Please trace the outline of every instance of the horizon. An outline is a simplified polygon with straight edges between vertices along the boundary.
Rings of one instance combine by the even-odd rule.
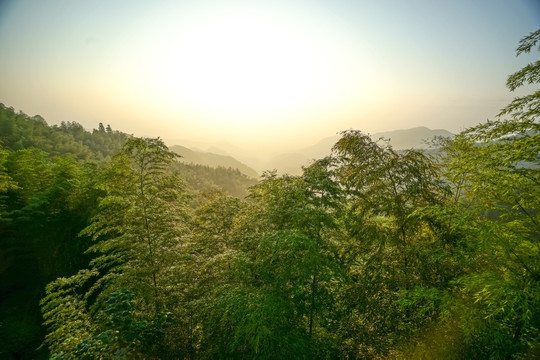
[[[242,1],[230,1],[226,6],[214,0],[194,3],[165,1],[154,4],[121,1],[66,4],[56,0],[45,3],[8,1],[0,4],[0,41],[4,49],[0,62],[0,102],[30,115],[40,114],[51,126],[65,120],[79,122],[87,131],[97,127],[98,123],[110,124],[113,129],[137,136],[160,137],[172,145],[170,140],[185,139],[195,143],[214,144],[225,141],[253,154],[284,153],[312,145],[321,140],[351,128],[373,133],[421,127],[459,132],[493,117],[520,92],[511,93],[505,86],[507,76],[531,61],[527,54],[516,59],[514,53],[520,39],[536,29],[540,23],[540,5],[532,1],[491,1],[439,3],[416,1],[406,4],[394,1],[364,4],[347,1],[337,3],[315,2],[262,2],[257,5]]]
[[[263,148],[258,151],[252,152],[248,155],[249,150],[226,139],[218,139],[214,142],[201,140],[165,138],[162,136],[151,136],[137,135],[117,129],[112,128],[113,131],[118,131],[131,136],[146,138],[159,138],[170,148],[175,146],[179,146],[197,152],[229,156],[241,162],[240,159],[252,159],[244,164],[253,167],[247,163],[255,161],[264,163],[275,158],[285,155],[294,155],[305,152],[308,149],[326,142],[331,139],[335,139],[339,138],[340,134],[349,130],[358,130],[373,138],[391,133],[405,132],[413,130],[424,129],[433,132],[444,131],[456,136],[456,133],[442,128],[430,128],[426,126],[416,126],[409,128],[402,128],[385,130],[372,133],[359,129],[350,128],[341,130],[333,134],[326,135],[311,142],[294,147],[294,146],[281,151],[277,150],[274,152],[265,152]],[[50,121],[39,114],[31,114],[4,103],[0,102],[1,105],[7,108],[12,108],[15,112],[25,114],[26,116],[33,117],[39,116],[50,126],[60,125],[61,122],[57,123]],[[97,131],[99,127],[87,128],[75,121],[78,124],[82,126],[85,131],[90,132]],[[107,123],[98,123],[98,125],[111,126]],[[255,169],[256,171],[260,172],[268,169]]]

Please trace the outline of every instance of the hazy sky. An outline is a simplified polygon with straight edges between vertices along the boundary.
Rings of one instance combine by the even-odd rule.
[[[288,147],[311,143],[345,129],[352,128],[373,132],[420,126],[458,131],[493,117],[514,95],[505,88],[506,77],[536,57],[514,57],[519,39],[540,27],[540,1],[511,0],[303,1],[204,1],[26,0],[0,1],[0,102],[31,115],[40,114],[51,124],[75,120],[88,129],[97,128],[99,121],[134,135],[209,142],[223,140],[250,148]]]

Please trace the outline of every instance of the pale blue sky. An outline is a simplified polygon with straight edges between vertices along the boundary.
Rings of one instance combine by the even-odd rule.
[[[520,0],[325,1],[120,1],[18,0],[0,2],[0,102],[32,115],[40,114],[50,123],[77,121],[90,130],[100,122],[135,135],[213,142],[224,140],[244,146],[265,149],[311,143],[344,129],[355,128],[370,132],[421,126],[458,131],[492,117],[514,96],[505,89],[506,76],[539,56],[514,57],[519,39],[540,27],[540,2]]]

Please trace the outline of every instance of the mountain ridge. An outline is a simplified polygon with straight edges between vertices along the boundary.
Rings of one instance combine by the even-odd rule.
[[[329,155],[334,144],[340,139],[341,135],[337,134],[322,139],[312,145],[294,151],[278,154],[265,160],[258,159],[247,156],[244,150],[223,141],[205,146],[197,146],[192,142],[186,141],[187,146],[177,145],[170,146],[171,150],[180,154],[183,162],[216,167],[218,166],[236,168],[249,177],[258,178],[260,173],[269,170],[276,170],[280,173],[295,175],[300,174],[302,166],[306,166],[313,160]],[[413,128],[393,130],[368,134],[375,141],[380,139],[387,140],[395,150],[418,149],[427,149],[431,147],[427,141],[435,137],[454,137],[453,133],[444,129],[433,129],[423,126]]]
[[[242,173],[249,177],[257,179],[260,175],[256,171],[247,165],[241,162],[232,156],[219,154],[191,149],[180,145],[174,145],[169,147],[171,151],[176,153],[182,157],[178,161],[189,163],[214,167],[218,167],[233,168],[237,169]]]
[[[341,138],[341,135],[335,135],[322,139],[313,145],[306,147],[294,152],[278,155],[266,162],[266,169],[277,169],[279,173],[288,173],[292,175],[297,175],[301,173],[301,167],[307,165],[314,159],[321,158],[330,154],[332,146]],[[427,149],[430,147],[427,141],[437,136],[448,137],[452,137],[455,135],[449,131],[442,129],[430,129],[424,126],[405,129],[401,129],[382,132],[378,132],[373,134],[367,134],[374,140],[383,139],[388,140],[390,145],[396,150],[417,149]]]

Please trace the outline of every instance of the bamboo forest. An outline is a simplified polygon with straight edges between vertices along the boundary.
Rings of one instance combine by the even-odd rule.
[[[160,138],[139,138],[102,125],[90,132],[74,121],[50,126],[41,116],[31,116],[2,104],[0,112],[0,358],[21,359],[540,359],[540,90],[515,97],[496,118],[467,129],[451,138],[432,138],[432,151],[396,150],[384,139],[373,139],[361,130],[344,130],[328,156],[313,160],[299,175],[279,174],[271,169],[255,180],[235,169],[182,163]],[[540,79],[540,60],[507,77],[510,91],[538,86]],[[539,51],[540,29],[521,39],[517,55]]]

